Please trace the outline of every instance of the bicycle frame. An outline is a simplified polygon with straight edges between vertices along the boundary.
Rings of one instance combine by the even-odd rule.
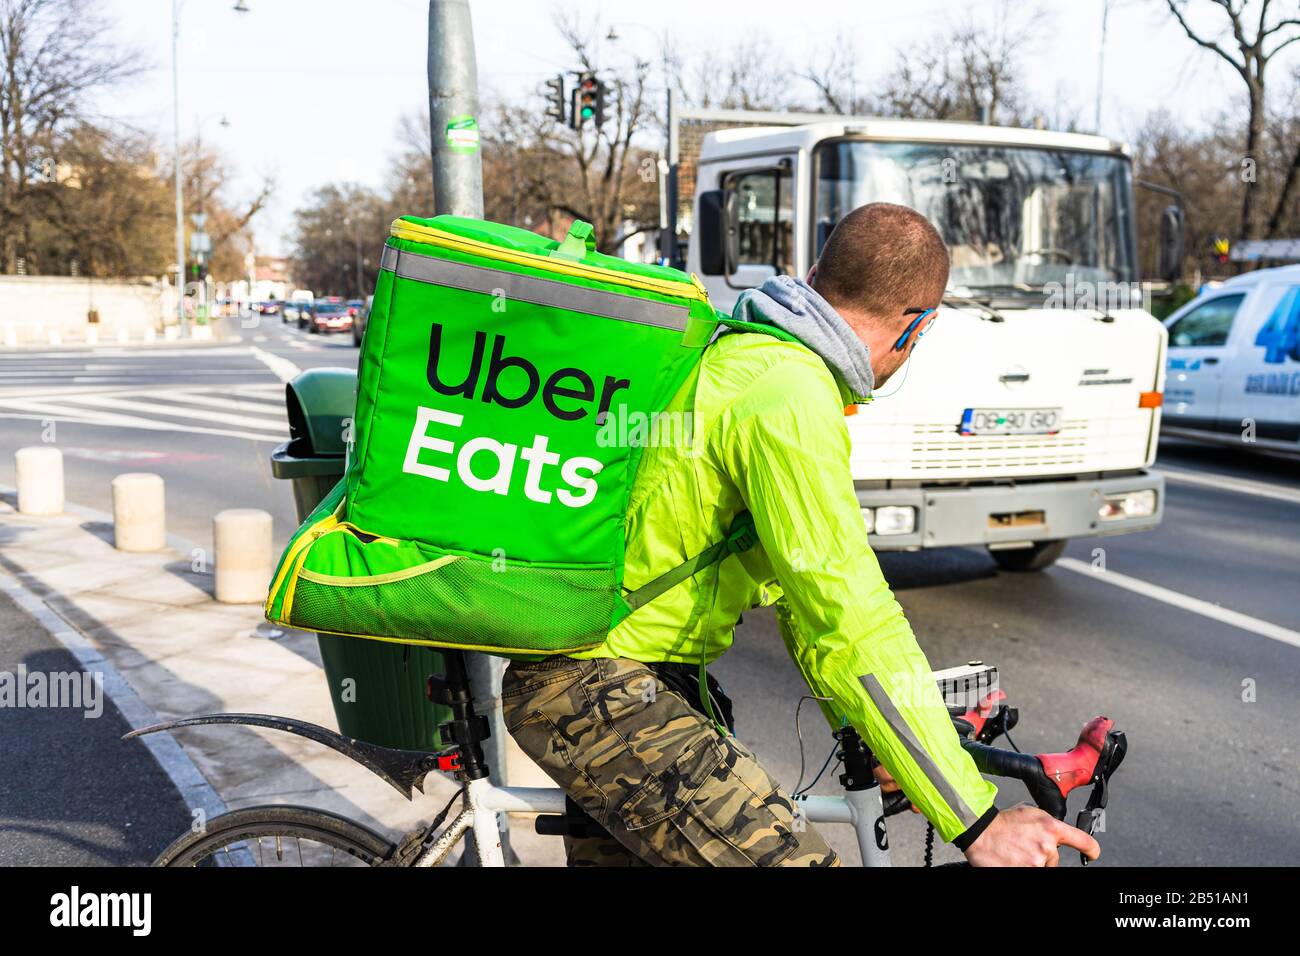
[[[445,654],[446,674],[428,677],[428,698],[449,707],[453,717],[438,728],[449,749],[439,753],[383,748],[301,720],[258,714],[212,714],[183,718],[129,732],[124,739],[185,727],[209,724],[247,724],[297,734],[334,749],[376,774],[409,800],[432,771],[450,772],[463,782],[461,811],[439,831],[452,803],[427,826],[410,832],[401,843],[401,865],[428,867],[440,865],[468,832],[480,866],[505,866],[501,831],[506,815],[536,814],[538,832],[582,836],[605,831],[584,815],[576,819],[563,789],[497,786],[491,780],[481,744],[489,735],[488,720],[475,710],[461,653]],[[1107,717],[1095,717],[1085,725],[1073,750],[1060,753],[1030,754],[990,747],[991,741],[1016,726],[1017,710],[1003,705],[1005,693],[982,685],[960,667],[934,675],[959,691],[976,689],[975,706],[948,704],[964,746],[982,773],[1024,781],[1036,803],[1058,819],[1065,819],[1068,793],[1082,786],[1092,786],[1092,794],[1076,825],[1090,834],[1106,806],[1109,779],[1121,763],[1127,748],[1126,738]],[[900,791],[884,796],[873,775],[874,756],[852,726],[846,725],[833,733],[843,771],[838,778],[846,793],[835,796],[793,794],[795,833],[810,823],[837,823],[853,827],[864,867],[892,866],[885,818],[908,808],[909,802]]]
[[[486,777],[467,782],[462,810],[444,830],[415,860],[414,867],[439,866],[468,830],[471,835],[480,866],[504,867],[499,814],[563,814],[566,808],[564,791],[558,788],[501,787],[492,784]],[[843,796],[805,796],[796,798],[796,832],[801,829],[800,822],[849,824],[854,828],[864,867],[886,867],[891,865],[885,825],[883,804],[878,786],[849,791]]]

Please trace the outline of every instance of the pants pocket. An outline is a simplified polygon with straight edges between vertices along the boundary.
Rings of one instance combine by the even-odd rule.
[[[768,779],[751,755],[735,747],[728,739],[709,736],[696,741],[675,763],[632,793],[618,809],[624,827],[660,849],[665,859],[686,861],[696,855],[710,866],[777,866],[798,849],[798,840],[769,804],[769,795],[754,791],[754,772]],[[671,843],[684,840],[694,852],[675,854]]]

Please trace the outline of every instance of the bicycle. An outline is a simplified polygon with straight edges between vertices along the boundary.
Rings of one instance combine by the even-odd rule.
[[[286,862],[285,841],[293,841],[301,865],[331,865],[341,862],[384,867],[430,867],[442,864],[468,832],[479,866],[504,866],[498,814],[536,814],[537,833],[581,837],[607,833],[558,789],[497,786],[491,782],[481,743],[489,737],[488,718],[475,712],[462,652],[446,652],[446,675],[430,675],[427,684],[429,700],[449,707],[453,718],[439,727],[443,739],[453,741],[450,749],[435,753],[384,748],[345,737],[321,726],[293,719],[256,714],[212,714],[180,719],[129,732],[123,739],[202,724],[245,724],[290,732],[329,746],[375,773],[411,800],[430,772],[452,773],[463,785],[435,817],[394,843],[358,822],[325,810],[295,805],[254,806],[215,816],[200,832],[181,835],[161,853],[153,865],[168,867]],[[1037,806],[1063,821],[1069,793],[1089,785],[1093,790],[1075,825],[1092,835],[1108,802],[1109,782],[1127,753],[1127,737],[1106,717],[1095,717],[1085,725],[1073,750],[1049,754],[1030,754],[991,746],[1017,725],[1020,716],[997,685],[997,668],[974,661],[967,667],[935,672],[958,733],[982,774],[1022,780]],[[842,796],[809,795],[806,788],[795,791],[796,821],[853,825],[864,867],[891,866],[886,819],[909,808],[911,802],[899,791],[883,795],[873,773],[874,757],[853,727],[836,730],[834,756],[843,763]],[[442,826],[458,799],[463,807],[448,825]],[[262,840],[272,840],[274,859],[267,861]],[[304,839],[313,845],[310,864],[302,846]]]

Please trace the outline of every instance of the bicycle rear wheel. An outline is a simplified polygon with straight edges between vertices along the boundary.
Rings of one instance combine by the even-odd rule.
[[[363,825],[331,812],[309,807],[290,805],[266,805],[246,808],[219,815],[210,820],[203,831],[184,834],[167,847],[153,863],[158,867],[187,867],[224,864],[266,866],[376,866],[390,857],[396,849],[394,844]]]

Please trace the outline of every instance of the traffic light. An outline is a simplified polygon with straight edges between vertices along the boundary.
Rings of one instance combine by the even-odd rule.
[[[1229,261],[1230,247],[1230,241],[1226,239],[1215,237],[1213,242],[1216,258],[1221,264],[1225,264]]]
[[[547,99],[548,105],[545,115],[559,122],[564,122],[566,118],[565,81],[563,73],[545,82],[548,89]]]
[[[586,71],[578,74],[578,80],[573,96],[573,106],[569,125],[576,130],[580,130],[589,119],[598,130],[604,123],[604,105],[605,87],[597,78],[594,72]]]

